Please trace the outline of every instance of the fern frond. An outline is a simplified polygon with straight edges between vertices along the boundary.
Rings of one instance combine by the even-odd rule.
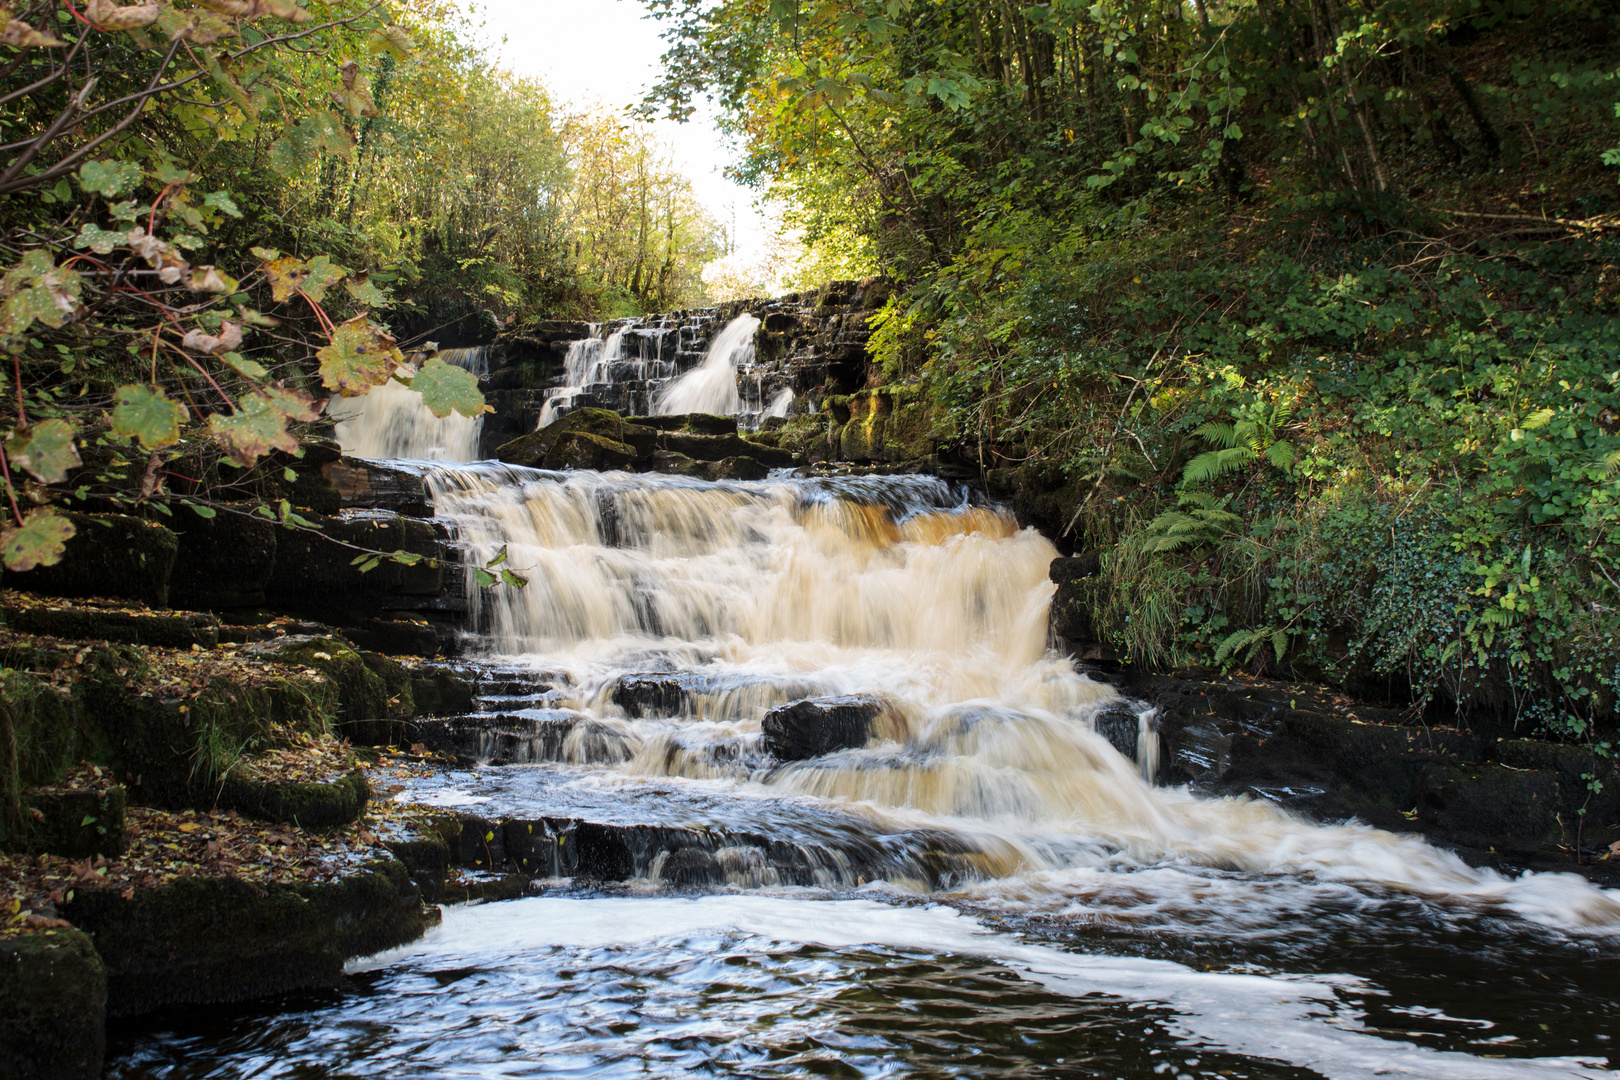
[[[1280,469],[1286,470],[1290,468],[1296,459],[1296,453],[1293,444],[1287,441],[1278,441],[1271,444],[1265,452],[1266,459],[1274,466]]]
[[[1213,480],[1225,474],[1239,469],[1253,461],[1256,452],[1245,446],[1240,446],[1206,452],[1192,459],[1184,469],[1183,484],[1194,484]]]
[[[1548,408],[1543,408],[1531,414],[1520,423],[1519,427],[1526,430],[1534,430],[1546,426],[1555,416],[1555,410]]]
[[[1605,478],[1613,478],[1620,475],[1620,449],[1607,454],[1602,460],[1605,468]]]
[[[1233,448],[1239,445],[1239,437],[1236,430],[1232,424],[1212,422],[1205,423],[1194,429],[1194,433],[1208,442],[1218,447],[1225,448]]]

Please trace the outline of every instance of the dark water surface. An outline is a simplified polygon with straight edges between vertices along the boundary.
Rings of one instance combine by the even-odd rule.
[[[999,919],[895,897],[834,898],[793,891],[703,896],[561,894],[452,910],[424,942],[355,966],[345,990],[250,1009],[157,1017],[115,1031],[110,1078],[647,1076],[1074,1077],[1590,1077],[1608,1074],[1620,997],[1616,950],[1520,926],[1448,922],[1407,901],[1378,914],[1320,911],[1310,928],[1278,927],[1262,940],[1197,942],[1174,933],[1126,934],[1055,918]]]

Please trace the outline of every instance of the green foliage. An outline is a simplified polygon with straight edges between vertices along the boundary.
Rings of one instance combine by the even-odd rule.
[[[473,416],[492,411],[492,407],[485,404],[477,384],[477,378],[471,372],[435,357],[428,360],[410,381],[410,386],[422,395],[423,404],[438,417],[448,416],[453,411],[465,416]]]

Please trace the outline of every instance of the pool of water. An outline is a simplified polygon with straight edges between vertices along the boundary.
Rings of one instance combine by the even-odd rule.
[[[562,892],[447,911],[442,925],[417,944],[353,964],[344,989],[243,1009],[160,1015],[114,1031],[109,1078],[680,1076],[792,1077],[1420,1077],[1469,1079],[1605,1076],[1614,1062],[1611,1030],[1620,1008],[1619,952],[1611,945],[1481,916],[1463,919],[1398,898],[1374,912],[1359,904],[1304,912],[1263,932],[1205,938],[1188,929],[1131,932],[1065,916],[1001,916],[977,907],[879,893],[580,893]]]

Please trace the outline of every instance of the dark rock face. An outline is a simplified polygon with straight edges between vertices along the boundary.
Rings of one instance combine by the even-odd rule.
[[[277,547],[277,526],[247,511],[242,513],[220,512],[208,520],[184,510],[173,521],[179,544],[170,583],[170,601],[177,606],[198,611],[262,606],[265,602],[265,587],[272,573]]]
[[[25,837],[9,837],[0,826],[0,848],[84,858],[100,855],[120,857],[126,849],[125,813],[127,802],[125,788],[115,786],[103,791],[79,790],[31,793],[23,798],[30,820]]]
[[[426,929],[418,891],[403,865],[391,859],[372,863],[366,870],[330,883],[301,885],[259,884],[240,879],[183,878],[159,888],[136,891],[128,901],[112,890],[81,890],[61,909],[64,916],[89,935],[106,969],[108,1014],[115,1016],[139,1014],[165,1005],[240,1001],[305,988],[339,985],[345,960],[411,941]]]
[[[790,467],[802,461],[798,454],[766,442],[738,436],[735,418],[694,414],[682,416],[625,417],[604,408],[576,408],[542,429],[499,446],[495,455],[502,461],[527,467],[550,469],[641,470],[703,477],[709,479],[763,479],[771,468]]]
[[[1141,722],[1136,712],[1125,704],[1113,704],[1100,711],[1094,718],[1095,731],[1104,738],[1123,756],[1132,761],[1139,761],[1138,746],[1141,728]]]
[[[267,601],[277,609],[303,613],[339,624],[361,620],[385,610],[420,610],[445,593],[445,554],[439,534],[430,523],[384,511],[369,511],[336,517],[311,517],[322,533],[286,529],[279,534],[274,570],[265,587]],[[412,566],[385,560],[367,573],[354,564],[358,548],[384,552],[403,551],[420,559]]]
[[[48,595],[68,597],[100,597],[136,600],[157,608],[168,608],[170,575],[178,547],[176,535],[167,528],[141,519],[119,514],[85,514],[70,512],[65,514],[77,531],[67,543],[60,563],[6,574],[6,585]]]
[[[1395,710],[1346,702],[1322,687],[1203,676],[1129,674],[1115,678],[1123,692],[1157,708],[1161,751],[1158,784],[1192,783],[1196,790],[1212,794],[1248,794],[1321,821],[1355,818],[1396,833],[1417,831],[1435,842],[1454,847],[1471,862],[1505,868],[1573,869],[1566,853],[1578,841],[1583,852],[1600,852],[1620,838],[1620,775],[1613,761],[1596,758],[1589,749],[1525,740],[1496,740],[1469,732],[1423,724]],[[1579,867],[1604,881],[1620,879],[1612,863]]]
[[[424,517],[431,516],[432,508],[421,473],[410,468],[351,458],[341,458],[321,466],[321,475],[339,493],[342,509],[359,508],[382,509],[409,516]]]
[[[873,722],[883,711],[883,704],[877,699],[863,696],[844,696],[802,700],[777,708],[766,714],[762,722],[763,744],[768,753],[782,761],[806,760],[844,749],[863,747],[871,738]]]
[[[198,645],[211,649],[219,642],[219,622],[213,615],[184,613],[168,614],[107,610],[94,607],[60,607],[45,605],[16,605],[3,608],[7,625],[16,631],[79,640],[91,640],[182,648]]]
[[[94,1080],[101,1075],[105,1044],[104,1024],[107,1007],[107,974],[88,936],[76,930],[59,929],[0,938],[0,1057],[0,1076],[22,1080]]]
[[[725,884],[725,872],[713,854],[698,848],[684,848],[669,853],[657,870],[659,879],[673,886],[688,887]]]

